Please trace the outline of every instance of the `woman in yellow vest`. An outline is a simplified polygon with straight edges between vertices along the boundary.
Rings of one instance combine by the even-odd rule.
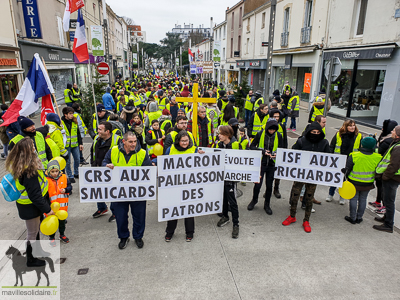
[[[53,159],[49,162],[47,170],[46,175],[48,182],[48,190],[50,201],[51,203],[58,202],[60,205],[60,210],[68,211],[68,201],[69,195],[72,190],[72,186],[66,175],[61,172],[60,167],[58,161]],[[60,240],[64,243],[69,243],[69,239],[65,235],[65,228],[66,220],[59,220],[59,234]],[[55,233],[49,236],[50,241],[50,245],[54,247],[56,246],[55,239]]]
[[[188,132],[182,129],[177,135],[174,142],[171,147],[166,150],[165,155],[174,155],[199,153],[205,153],[201,150],[198,151],[197,147],[193,145],[192,139],[189,136]],[[189,218],[185,218],[184,221],[185,222],[186,240],[187,242],[191,242],[193,238],[194,230],[194,217]],[[178,220],[171,220],[167,222],[167,225],[165,239],[166,242],[170,242],[177,226]]]
[[[48,182],[42,168],[42,164],[37,155],[33,142],[30,138],[26,137],[15,144],[14,148],[9,154],[6,161],[6,169],[14,178],[16,187],[21,194],[16,202],[17,207],[20,218],[25,221],[27,233],[27,239],[26,254],[28,267],[40,267],[45,266],[45,261],[35,258],[38,257],[48,256],[38,253],[41,249],[40,245],[40,241],[38,241],[40,224],[40,218],[43,214],[54,215],[54,213],[51,209],[48,193]]]
[[[361,144],[362,136],[357,127],[354,120],[350,119],[346,119],[343,124],[339,131],[335,134],[331,141],[330,145],[330,149],[331,153],[340,154],[348,156],[353,152],[355,152],[359,150]],[[327,202],[332,202],[336,187],[330,187],[328,196],[326,199]],[[340,197],[339,203],[344,206],[345,200]]]
[[[226,104],[224,111],[221,113],[220,118],[219,125],[225,126],[230,124],[228,124],[228,123],[230,119],[235,118],[235,113],[236,113],[233,105],[232,104],[228,104],[227,106]]]
[[[352,224],[361,223],[363,220],[363,215],[366,207],[369,191],[375,188],[374,184],[375,178],[375,171],[382,158],[382,156],[374,151],[376,146],[376,140],[371,137],[366,137],[361,142],[361,147],[358,151],[350,153],[346,165],[346,173],[348,180],[356,187],[356,194],[350,201],[350,216],[346,216],[344,219]]]

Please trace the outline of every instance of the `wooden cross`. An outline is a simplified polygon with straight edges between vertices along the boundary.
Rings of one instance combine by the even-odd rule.
[[[198,110],[198,103],[216,103],[218,99],[214,98],[199,98],[198,93],[198,83],[194,83],[192,89],[193,98],[185,97],[177,97],[174,99],[178,102],[191,102],[193,111],[192,118],[192,133],[196,143],[198,143],[197,138],[198,124],[197,126]]]

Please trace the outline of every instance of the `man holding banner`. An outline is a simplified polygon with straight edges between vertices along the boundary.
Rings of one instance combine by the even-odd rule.
[[[139,249],[143,247],[144,243],[142,239],[145,230],[146,208],[146,201],[129,201],[125,202],[115,202],[113,207],[117,225],[118,238],[120,238],[119,249],[125,249],[129,241],[130,233],[128,227],[128,219],[129,207],[130,207],[133,220],[133,225],[132,236],[135,240],[136,244]],[[130,131],[129,131],[124,134],[122,142],[108,151],[102,165],[112,169],[116,166],[152,166],[151,161],[145,150],[141,149],[140,145],[137,141],[136,135]]]
[[[294,181],[291,192],[291,196],[290,201],[291,202],[290,215],[283,221],[282,225],[287,226],[292,223],[296,222],[296,211],[298,202],[303,185],[305,184],[306,189],[304,197],[304,201],[306,202],[305,215],[303,222],[303,225],[305,232],[309,233],[311,232],[311,228],[309,224],[309,219],[311,214],[313,203],[314,194],[317,186],[316,184]],[[300,137],[297,141],[293,146],[292,149],[307,151],[317,152],[330,153],[329,142],[325,138],[325,134],[324,134],[320,125],[318,122],[313,122],[308,126],[304,136]]]

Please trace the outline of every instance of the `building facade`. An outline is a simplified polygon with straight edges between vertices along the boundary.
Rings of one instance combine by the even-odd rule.
[[[217,25],[213,28],[214,34],[213,33],[214,39],[213,51],[215,55],[212,57],[218,57],[218,59],[214,58],[213,61],[213,79],[217,84],[221,83],[226,85],[226,50],[227,43],[226,32],[226,24],[227,24],[226,20],[221,23]]]
[[[194,33],[202,35],[204,39],[210,38],[212,33],[212,32],[211,28],[205,28],[204,23],[203,25],[199,25],[199,27],[193,27],[192,23],[187,24],[185,22],[184,25],[175,24],[175,27],[170,31],[175,34],[179,34],[180,38],[184,41],[185,41],[189,38],[191,33]]]

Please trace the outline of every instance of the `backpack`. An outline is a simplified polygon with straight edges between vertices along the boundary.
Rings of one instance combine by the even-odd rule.
[[[21,195],[20,191],[17,189],[15,180],[14,180],[13,176],[9,173],[2,178],[0,185],[0,189],[6,201],[11,202],[15,201],[19,199]]]

